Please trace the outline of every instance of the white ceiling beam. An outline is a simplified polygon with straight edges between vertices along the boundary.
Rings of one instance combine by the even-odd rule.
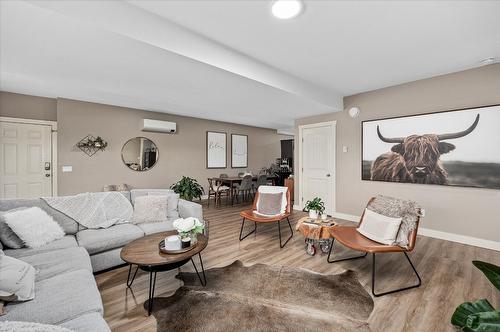
[[[341,111],[343,107],[342,95],[286,73],[239,52],[207,38],[170,21],[127,2],[117,1],[27,1],[32,5],[73,18],[100,28],[189,58],[253,80],[267,85],[311,100],[317,103],[328,107],[333,111]]]

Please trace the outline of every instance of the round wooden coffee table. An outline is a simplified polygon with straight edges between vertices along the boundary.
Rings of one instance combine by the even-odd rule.
[[[206,278],[201,255],[201,251],[208,245],[208,239],[205,235],[199,234],[197,243],[195,247],[187,252],[176,254],[167,254],[159,251],[159,242],[168,236],[177,234],[177,231],[167,231],[153,234],[137,239],[124,246],[121,251],[120,256],[122,260],[129,264],[129,270],[127,280],[127,287],[131,287],[139,268],[150,273],[149,274],[148,315],[150,315],[152,310],[157,271],[158,272],[167,271],[175,269],[191,261],[202,285],[206,286]],[[201,267],[201,271],[203,275],[203,281],[192,258],[192,257],[198,254]],[[131,275],[132,265],[138,266],[130,280]]]

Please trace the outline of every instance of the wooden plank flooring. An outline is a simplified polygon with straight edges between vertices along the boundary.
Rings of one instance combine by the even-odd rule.
[[[455,331],[449,322],[455,307],[462,302],[486,297],[496,307],[500,307],[500,294],[470,262],[475,259],[483,260],[500,265],[500,252],[419,236],[415,250],[410,255],[422,279],[422,286],[419,288],[374,299],[375,307],[369,319],[370,326],[373,331]],[[209,246],[202,252],[205,269],[227,265],[238,259],[247,265],[259,263],[305,268],[319,273],[336,274],[348,269],[356,271],[360,281],[370,294],[371,274],[371,258],[328,264],[325,255],[307,256],[304,250],[304,238],[297,232],[284,249],[279,249],[276,224],[270,225],[258,225],[257,233],[240,242],[238,238],[241,222],[238,212],[246,207],[240,206],[204,209],[205,218],[210,222]],[[105,319],[114,331],[156,331],[156,319],[152,316],[148,317],[143,305],[148,293],[148,273],[139,272],[131,290],[125,287],[128,269],[124,267],[95,276],[104,302]],[[415,282],[411,269],[401,254],[377,255],[377,291]],[[158,273],[155,296],[168,296],[181,286],[181,281],[174,278],[176,271]],[[295,211],[292,216],[293,225],[304,213]],[[340,255],[350,253],[336,245],[336,252]],[[185,271],[193,271],[192,265],[188,264],[181,269]]]

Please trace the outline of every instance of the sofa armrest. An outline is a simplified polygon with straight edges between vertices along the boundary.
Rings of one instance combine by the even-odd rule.
[[[198,220],[203,220],[203,216],[202,205],[200,204],[189,201],[183,199],[179,199],[178,208],[180,217],[182,218],[193,217],[200,219]]]

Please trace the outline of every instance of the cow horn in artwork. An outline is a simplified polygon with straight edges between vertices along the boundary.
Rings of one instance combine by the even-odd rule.
[[[381,133],[378,124],[377,127],[377,132],[378,136],[383,142],[390,143],[402,143],[404,142],[404,138],[403,137],[389,138],[384,137]]]
[[[481,114],[477,114],[477,115],[474,122],[470,127],[463,131],[458,132],[438,135],[438,139],[441,141],[442,140],[454,139],[463,137],[471,133],[476,127],[479,121],[480,115]]]

